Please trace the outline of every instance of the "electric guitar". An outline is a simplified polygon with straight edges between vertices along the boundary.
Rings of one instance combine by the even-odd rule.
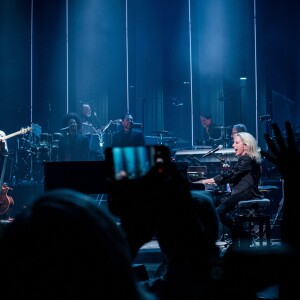
[[[26,127],[28,128],[23,128],[20,130],[11,134],[3,136],[4,137],[0,137],[0,141],[1,140],[3,141],[8,139],[17,135],[24,134],[25,134],[33,129],[31,128],[33,127]]]
[[[5,184],[3,182],[6,169],[6,167],[8,155],[4,155],[4,160],[1,174],[0,183],[0,215],[7,213],[10,208],[14,205],[14,202],[12,197],[8,195],[8,191],[12,189]],[[0,137],[0,141],[1,139],[3,141],[20,134],[25,134],[31,130],[33,128],[29,127],[26,127],[28,128],[23,128],[20,130],[14,133]]]
[[[8,212],[8,211],[14,204],[13,198],[12,197],[8,195],[8,191],[13,189],[9,188],[6,184],[3,184],[3,181],[6,168],[7,158],[9,156],[5,156],[1,174],[0,183],[1,190],[0,191],[0,215],[2,215]]]

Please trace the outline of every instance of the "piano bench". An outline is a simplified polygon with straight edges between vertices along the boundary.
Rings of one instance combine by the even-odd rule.
[[[270,206],[270,200],[266,198],[262,199],[254,199],[250,200],[240,201],[237,206],[237,210],[235,216],[235,220],[237,227],[238,238],[241,242],[242,233],[243,235],[245,225],[248,225],[247,230],[251,237],[253,243],[256,247],[256,240],[259,240],[259,246],[263,246],[264,235],[266,239],[266,245],[269,246],[271,245],[271,225],[270,227],[271,218],[270,214],[266,211]],[[258,231],[254,228],[258,223]]]

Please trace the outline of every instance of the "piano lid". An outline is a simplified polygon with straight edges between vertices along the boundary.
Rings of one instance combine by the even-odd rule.
[[[180,150],[176,151],[175,156],[180,155],[202,155],[206,154],[206,153],[211,150],[204,149],[206,150],[200,149],[202,150],[198,149],[200,150]],[[235,151],[234,148],[229,148],[225,149],[221,149],[215,152],[215,154],[223,154],[221,155],[228,154],[235,155]],[[258,146],[259,151],[261,150],[260,146],[259,148]]]
[[[180,150],[176,151],[175,155],[202,155],[206,154],[206,153],[211,150],[205,149],[197,150]],[[233,148],[229,148],[227,149],[221,149],[215,152],[217,154],[235,154],[235,150]]]

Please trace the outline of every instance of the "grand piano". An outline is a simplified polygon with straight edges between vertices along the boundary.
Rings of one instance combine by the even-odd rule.
[[[205,174],[201,174],[207,178],[212,177],[218,174],[223,171],[230,169],[238,159],[235,153],[234,148],[228,148],[224,149],[220,149],[215,152],[205,156],[211,149],[186,150],[179,150],[175,152],[175,162],[184,162],[188,163],[190,169],[193,167],[200,167],[206,170]],[[259,152],[261,149],[259,146],[258,148]]]
[[[221,149],[204,157],[203,156],[208,153],[211,149],[187,150],[178,150],[175,154],[175,162],[185,162],[189,164],[189,170],[197,170],[197,167],[203,170],[202,177],[212,177],[218,174],[223,171],[227,170],[237,161],[237,157],[235,155],[235,151],[232,147],[227,149]]]

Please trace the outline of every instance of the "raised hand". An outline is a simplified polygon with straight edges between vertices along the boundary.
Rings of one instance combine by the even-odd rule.
[[[283,178],[284,182],[283,198],[284,202],[283,211],[283,218],[281,224],[281,236],[283,241],[294,247],[299,247],[298,242],[298,238],[300,234],[300,229],[298,207],[298,201],[297,197],[299,182],[297,174],[299,174],[300,160],[300,155],[293,132],[291,124],[286,121],[285,126],[287,135],[286,142],[277,124],[272,124],[275,136],[274,142],[268,134],[265,134],[265,139],[269,147],[271,154],[264,151],[261,151],[262,156],[271,161],[275,165],[276,165]]]
[[[278,169],[284,180],[292,180],[296,179],[294,174],[299,172],[300,160],[300,154],[297,148],[296,142],[294,136],[293,130],[290,122],[285,122],[285,125],[287,137],[285,140],[281,131],[276,123],[272,124],[272,127],[274,132],[275,140],[273,140],[267,132],[265,135],[265,139],[270,151],[269,152],[261,151],[262,156],[263,156],[277,166]]]

